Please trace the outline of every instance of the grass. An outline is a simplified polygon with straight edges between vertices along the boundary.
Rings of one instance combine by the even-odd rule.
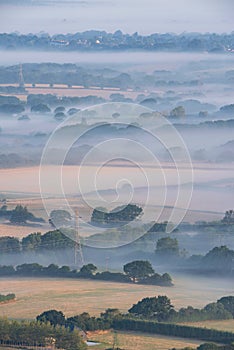
[[[126,350],[167,350],[174,347],[177,348],[190,347],[195,348],[203,342],[199,341],[174,337],[169,337],[165,336],[148,334],[144,333],[128,332],[117,332],[115,337],[113,332],[108,331],[106,332],[97,333],[95,332],[90,332],[89,336],[89,340],[99,342],[102,344],[90,347],[94,350],[103,349],[113,346],[114,337],[116,340],[116,345]]]
[[[196,322],[190,323],[192,322],[184,323],[182,324],[187,325],[188,325],[196,327],[202,327],[215,329],[219,330],[226,331],[234,332],[234,319],[230,319],[232,320],[216,320],[208,321]]]

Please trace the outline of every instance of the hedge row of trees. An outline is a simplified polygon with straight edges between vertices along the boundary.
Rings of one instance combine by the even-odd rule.
[[[84,331],[88,331],[103,330],[112,328],[122,330],[143,332],[188,338],[201,339],[201,340],[218,342],[226,344],[231,344],[234,340],[234,333],[221,331],[210,329],[186,326],[165,322],[165,316],[160,320],[164,322],[159,322],[156,317],[154,320],[148,320],[139,318],[139,313],[137,316],[130,311],[134,309],[135,305],[133,305],[128,314],[123,314],[117,309],[108,309],[97,317],[90,316],[89,313],[85,312],[79,315],[73,316],[66,319],[64,315],[61,311],[53,310],[48,310],[37,316],[37,321],[48,323],[47,322],[54,326],[62,325],[72,330],[78,328]],[[160,296],[154,299],[154,306],[156,306],[161,317],[163,314],[168,315],[173,308],[169,299],[165,296]],[[219,300],[218,303],[224,302],[228,303],[232,297],[224,297]],[[136,305],[144,303],[145,298]],[[234,304],[234,300],[232,300],[233,306]]]
[[[88,348],[81,338],[79,332],[75,330],[71,332],[69,328],[62,327],[58,326],[54,327],[48,323],[37,322],[33,321],[29,322],[25,321],[12,321],[5,318],[0,318],[0,342],[3,342],[11,344],[19,344],[27,346],[38,344],[36,345],[47,346],[51,343],[49,342],[55,342],[56,348],[59,348],[73,350],[84,350]]]
[[[115,319],[113,323],[113,328],[120,330],[125,330],[151,333],[155,334],[159,334],[169,336],[173,336],[185,338],[201,339],[202,340],[228,344],[234,341],[234,333],[216,330],[214,329],[201,328],[167,323],[160,323],[152,321],[131,319],[127,318],[121,319]]]
[[[97,272],[97,267],[91,263],[83,266],[79,271],[75,270],[71,270],[69,266],[63,265],[65,266],[60,267],[54,264],[50,264],[49,266],[45,267],[37,263],[26,263],[19,265],[15,267],[10,265],[6,265],[0,266],[0,276],[13,276],[11,275],[36,277],[40,276],[74,278],[85,278],[97,280],[104,280],[116,282],[127,283],[134,283],[169,286],[173,285],[171,276],[167,273],[162,275],[155,273],[150,263],[146,261],[134,261],[124,266],[125,274],[120,272],[113,272],[107,271],[101,272]],[[146,270],[141,273],[141,277],[137,281],[135,276],[139,276],[137,271],[141,268],[144,269],[146,264],[150,266],[150,273]]]
[[[14,300],[16,296],[15,295],[14,293],[9,293],[11,294],[4,295],[0,294],[0,303],[2,302],[6,302],[12,300]]]
[[[90,316],[87,312],[77,315],[71,317],[66,319],[64,315],[61,311],[53,310],[48,310],[37,316],[37,320],[41,322],[49,322],[52,326],[61,325],[73,329],[77,327],[85,331],[89,331],[109,329],[115,327],[120,321],[120,327],[122,327],[121,321],[123,321],[123,325],[128,324],[127,320],[133,321],[132,320],[144,322],[146,321],[146,325],[157,324],[161,322],[170,326],[168,335],[178,335],[174,333],[170,334],[170,328],[172,332],[176,332],[172,322],[171,321],[171,314],[176,312],[170,300],[167,296],[157,296],[159,297],[145,298],[143,299],[129,309],[127,314],[122,314],[117,308],[110,308],[101,313],[99,317]],[[220,299],[215,303],[209,304],[204,308],[209,315],[209,319],[217,319],[217,314],[212,311],[214,310],[209,308],[210,305],[216,304],[220,306],[225,319],[228,314],[231,319],[234,315],[234,299],[233,295],[228,297],[224,297]],[[140,327],[132,330],[141,331]],[[185,319],[182,321],[191,321],[186,319]],[[147,328],[142,328],[147,332]],[[186,337],[191,337],[193,336],[187,335]],[[223,311],[227,311],[225,315]],[[189,327],[193,329],[195,327]],[[127,327],[126,330],[130,330]],[[234,333],[232,335],[234,338]],[[209,339],[201,338],[207,340]],[[185,328],[186,332],[187,328]]]

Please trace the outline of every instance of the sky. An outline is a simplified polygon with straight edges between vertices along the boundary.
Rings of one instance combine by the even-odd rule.
[[[38,33],[42,31],[52,34],[59,33],[73,33],[93,29],[113,32],[120,29],[125,33],[133,33],[137,31],[141,34],[159,33],[172,32],[176,33],[189,32],[211,32],[222,33],[226,32],[231,33],[234,29],[233,23],[234,5],[234,0],[125,0],[59,0],[0,0],[0,32]]]

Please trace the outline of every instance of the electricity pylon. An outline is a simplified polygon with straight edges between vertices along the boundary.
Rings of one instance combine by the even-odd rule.
[[[24,82],[23,71],[22,64],[20,64],[19,67],[19,87],[24,87]]]
[[[74,262],[75,266],[80,267],[82,267],[84,264],[84,260],[83,255],[82,248],[80,240],[79,229],[79,213],[78,209],[75,209],[75,236],[74,253]]]

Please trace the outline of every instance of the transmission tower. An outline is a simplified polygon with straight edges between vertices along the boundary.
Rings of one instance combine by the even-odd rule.
[[[79,213],[78,209],[75,209],[75,236],[74,253],[74,263],[76,267],[82,267],[84,264],[84,260],[83,255],[82,248],[80,240],[79,229]]]
[[[23,70],[22,64],[20,64],[19,67],[19,87],[24,87],[24,83]]]
[[[118,341],[118,336],[117,331],[114,331],[113,336],[113,343],[112,350],[117,350],[118,348],[118,344],[119,346]]]

